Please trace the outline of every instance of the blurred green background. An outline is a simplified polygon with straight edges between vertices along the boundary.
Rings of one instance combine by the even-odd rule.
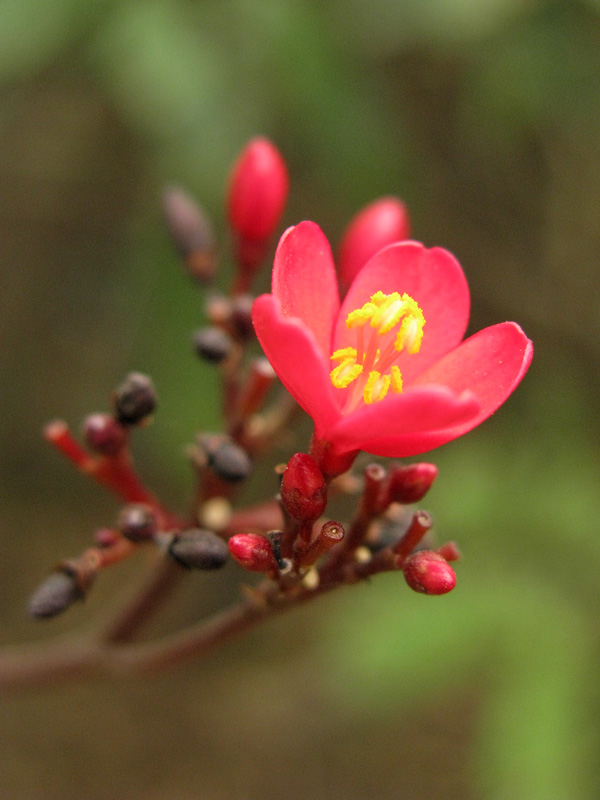
[[[519,321],[537,346],[532,368],[514,397],[480,429],[433,454],[441,474],[425,505],[435,514],[438,540],[456,539],[464,553],[456,592],[440,599],[412,595],[397,576],[385,576],[279,619],[206,659],[158,677],[32,689],[2,696],[0,711],[0,795],[7,800],[109,799],[223,800],[449,798],[460,800],[585,800],[600,792],[598,664],[599,492],[598,418],[600,211],[600,3],[596,0],[372,0],[97,0],[0,0],[0,326],[1,492],[0,638],[3,643],[34,641],[89,627],[132,590],[144,569],[144,558],[103,575],[85,605],[44,626],[29,621],[23,611],[29,593],[58,559],[82,551],[95,528],[114,521],[114,501],[76,475],[39,437],[43,423],[59,415],[76,427],[87,412],[106,408],[108,392],[130,368],[152,374],[162,402],[154,425],[136,438],[136,451],[142,473],[165,500],[183,508],[192,482],[183,450],[197,428],[218,426],[216,381],[190,354],[190,333],[202,320],[202,295],[188,284],[160,224],[159,197],[164,184],[183,184],[213,213],[224,246],[222,284],[227,285],[227,240],[222,218],[224,186],[230,164],[247,139],[259,132],[273,139],[289,163],[293,186],[285,223],[314,218],[335,243],[352,213],[380,194],[398,193],[410,206],[415,239],[453,250],[466,271],[473,294],[472,331],[509,318]],[[157,629],[172,629],[235,597],[240,575],[232,566],[223,575],[191,575]],[[263,496],[271,491],[272,473],[267,468],[252,480]]]

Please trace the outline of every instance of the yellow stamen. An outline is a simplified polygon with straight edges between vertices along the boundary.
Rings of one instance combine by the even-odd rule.
[[[391,374],[391,387],[393,392],[397,393],[401,393],[403,390],[403,383],[401,373],[399,368],[397,365],[393,365],[390,370]]]
[[[338,361],[342,361],[350,359],[356,360],[357,356],[357,352],[355,348],[351,347],[347,347],[345,348],[339,349],[333,353],[330,357],[331,360]]]
[[[363,366],[354,363],[353,359],[346,359],[330,372],[330,378],[335,388],[345,388],[361,374],[363,370]]]
[[[386,395],[390,386],[391,380],[391,375],[382,375],[376,371],[371,371],[363,392],[363,399],[366,404],[371,404],[383,399]]]
[[[350,346],[336,350],[330,358],[338,365],[329,373],[333,386],[339,389],[345,389],[355,382],[346,399],[344,410],[347,414],[361,403],[370,404],[383,400],[390,389],[395,393],[403,392],[403,382],[400,369],[394,362],[400,353],[415,354],[420,350],[425,322],[423,313],[417,302],[410,295],[396,292],[388,294],[378,291],[361,307],[350,312],[345,320],[347,328],[356,332],[356,348]]]
[[[362,328],[367,324],[377,310],[377,307],[372,303],[367,302],[360,308],[349,313],[346,322],[347,328]]]

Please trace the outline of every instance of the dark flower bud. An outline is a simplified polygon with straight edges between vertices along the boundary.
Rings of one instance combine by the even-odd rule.
[[[241,566],[250,571],[259,572],[266,572],[277,567],[273,551],[273,547],[270,541],[264,537],[257,534],[247,533],[245,534],[237,534],[231,537],[228,542],[228,547],[231,554],[235,561]]]
[[[283,475],[281,486],[281,502],[287,513],[296,520],[303,522],[310,522],[315,520],[324,512],[327,502],[327,487],[321,471],[312,457],[303,453],[296,453],[290,460]]]
[[[415,553],[405,560],[402,566],[405,579],[410,588],[417,592],[432,595],[441,595],[449,592],[456,586],[456,576],[453,569],[439,553],[424,550]]]
[[[140,373],[129,373],[113,394],[113,400],[116,416],[119,422],[132,425],[138,424],[154,412],[157,402],[154,386],[151,379],[147,376]]]
[[[437,468],[434,464],[426,463],[419,463],[405,466],[397,466],[390,474],[388,489],[388,502],[396,502],[404,504],[409,504],[418,502],[426,495],[438,474]]]
[[[220,568],[226,563],[229,552],[227,543],[213,532],[202,529],[191,529],[178,534],[172,541],[168,551],[172,558],[184,567],[205,570],[211,570]]]
[[[220,442],[212,449],[207,452],[208,460],[208,464],[216,475],[223,480],[232,483],[236,483],[241,481],[248,477],[251,471],[252,467],[250,459],[247,453],[242,448],[226,438],[222,438]]]
[[[207,282],[213,277],[216,265],[214,233],[210,221],[202,208],[185,191],[175,187],[166,190],[163,196],[163,210],[168,230],[179,254],[184,261],[191,276],[202,282]]]
[[[157,522],[155,514],[151,507],[142,503],[126,505],[121,511],[118,518],[117,525],[118,529],[124,537],[133,542],[138,543],[151,540],[157,532]]]
[[[230,335],[225,331],[217,327],[205,327],[194,332],[193,341],[194,348],[198,356],[212,363],[221,363],[232,351],[233,341]]]
[[[53,573],[38,587],[31,597],[28,604],[28,613],[33,617],[39,619],[51,618],[63,612],[76,601],[81,599],[83,595],[78,585],[76,576],[64,570],[60,570]]]
[[[237,295],[232,299],[230,323],[235,334],[241,341],[246,341],[252,338],[255,334],[251,315],[253,303],[255,298],[247,293]]]
[[[116,456],[128,442],[128,431],[121,423],[109,414],[97,413],[89,416],[85,419],[83,426],[83,436],[88,447],[96,453],[107,456]]]

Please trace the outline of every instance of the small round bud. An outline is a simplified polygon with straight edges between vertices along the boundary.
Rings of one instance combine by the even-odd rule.
[[[110,457],[118,454],[128,442],[128,430],[117,420],[109,414],[97,413],[89,416],[85,419],[83,426],[83,436],[88,447],[96,453]]]
[[[247,293],[235,295],[232,301],[230,322],[235,336],[245,342],[254,336],[254,328],[251,315],[253,303],[255,298]]]
[[[417,592],[432,595],[440,595],[450,592],[456,586],[456,576],[453,569],[442,556],[435,552],[426,550],[414,553],[405,560],[402,567],[405,579],[410,588]]]
[[[93,539],[95,545],[103,550],[114,546],[121,540],[121,536],[119,532],[115,530],[107,528],[98,529],[94,534]]]
[[[395,197],[384,197],[368,205],[356,214],[349,223],[344,233],[340,244],[338,258],[339,272],[342,285],[347,288],[352,282],[358,273],[371,257],[384,247],[395,242],[407,239],[409,234],[409,218],[404,204]]]
[[[213,450],[208,451],[208,464],[219,478],[230,483],[237,483],[247,478],[251,471],[252,467],[250,459],[247,453],[239,446],[227,439],[222,439]]]
[[[124,537],[133,542],[138,543],[151,540],[157,532],[157,522],[155,514],[151,507],[142,503],[126,505],[121,511],[118,518],[117,525],[118,529]]]
[[[266,572],[277,567],[271,542],[264,537],[257,534],[248,533],[246,534],[237,534],[231,537],[228,542],[228,547],[231,554],[235,561],[241,566],[250,571],[259,572]]]
[[[198,356],[211,363],[220,363],[230,354],[233,346],[233,341],[230,335],[225,331],[217,327],[206,327],[195,331],[193,338],[193,342],[194,348]]]
[[[277,228],[287,199],[289,181],[285,163],[279,152],[269,140],[258,136],[249,142],[239,156],[232,169],[229,185],[227,201],[228,220],[232,229],[242,239],[253,241],[269,239]]]
[[[154,412],[157,404],[156,394],[152,380],[147,376],[136,372],[128,374],[124,380],[117,388],[113,394],[113,402],[117,419],[120,423],[132,425],[138,424]]]
[[[38,587],[31,597],[28,604],[28,613],[33,617],[39,619],[51,618],[61,613],[83,596],[78,586],[76,577],[68,572],[62,570],[53,573]]]
[[[321,471],[312,457],[303,453],[296,453],[290,460],[283,475],[281,487],[281,501],[284,508],[291,517],[302,522],[310,522],[315,520],[324,512],[327,502],[327,487]]]
[[[398,466],[391,472],[388,487],[388,502],[397,502],[403,504],[409,504],[418,502],[427,494],[438,474],[437,466],[430,463],[418,463],[405,466]]]
[[[172,558],[184,567],[205,570],[211,570],[220,568],[226,563],[229,552],[227,543],[213,532],[202,529],[191,529],[178,534],[172,541],[168,551]]]
[[[163,210],[168,230],[179,254],[184,260],[190,274],[194,278],[202,282],[207,282],[213,277],[216,265],[214,233],[210,222],[204,210],[185,192],[178,188],[174,187],[166,190],[163,196]]]

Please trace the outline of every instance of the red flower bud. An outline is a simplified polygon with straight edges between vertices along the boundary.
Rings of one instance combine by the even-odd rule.
[[[449,592],[456,586],[456,575],[452,568],[441,555],[432,551],[419,551],[407,558],[402,567],[405,579],[410,588],[417,592],[433,595],[441,595]]]
[[[107,456],[116,456],[127,443],[129,436],[127,429],[117,420],[109,414],[97,413],[88,416],[85,420],[83,426],[83,435],[88,447],[95,452]]]
[[[274,557],[272,544],[267,538],[257,534],[247,533],[245,534],[237,534],[231,537],[228,542],[229,551],[236,562],[241,566],[248,570],[256,572],[266,572],[277,567]]]
[[[339,248],[338,261],[340,280],[344,288],[348,287],[360,270],[373,255],[385,246],[409,237],[409,218],[404,204],[394,197],[385,197],[371,203],[356,214],[349,223],[343,235]]]
[[[438,474],[437,468],[434,464],[426,463],[419,463],[410,465],[397,467],[391,472],[388,487],[388,503],[396,502],[404,504],[409,504],[418,502],[426,495]]]
[[[443,557],[447,561],[455,561],[460,559],[461,555],[460,551],[454,540],[446,543],[437,549],[437,553]]]
[[[327,487],[321,471],[312,457],[303,453],[296,453],[290,460],[284,472],[281,487],[281,501],[284,508],[291,517],[302,522],[311,522],[317,519],[324,511],[327,503]]]
[[[227,206],[229,222],[232,229],[242,239],[255,242],[269,239],[276,230],[285,206],[288,192],[288,177],[286,165],[278,150],[265,138],[257,137],[248,143],[234,164],[230,179]]]

